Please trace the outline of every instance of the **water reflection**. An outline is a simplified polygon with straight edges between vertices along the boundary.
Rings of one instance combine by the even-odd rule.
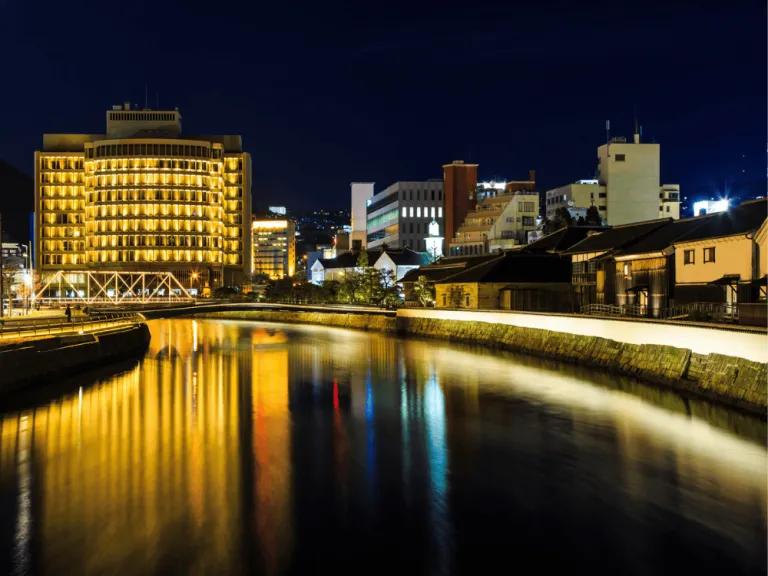
[[[512,547],[518,560],[536,560],[540,568],[562,568],[588,562],[598,571],[650,573],[661,566],[761,572],[765,555],[766,446],[747,439],[765,437],[765,423],[700,402],[686,402],[669,393],[569,367],[434,342],[402,341],[387,336],[328,329],[199,320],[151,321],[152,341],[144,361],[130,369],[52,400],[40,397],[33,408],[3,414],[0,424],[0,535],[6,551],[0,571],[20,573],[281,573],[332,568],[344,571],[406,570],[421,573],[472,572],[508,560]]]

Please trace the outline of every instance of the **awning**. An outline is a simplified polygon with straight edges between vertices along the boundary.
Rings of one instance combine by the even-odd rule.
[[[625,292],[628,293],[636,293],[644,291],[647,291],[649,287],[647,284],[639,284],[626,289]]]
[[[721,286],[726,286],[736,284],[740,281],[740,275],[736,274],[737,275],[725,275],[721,278],[717,280],[713,281],[709,283],[710,285]]]

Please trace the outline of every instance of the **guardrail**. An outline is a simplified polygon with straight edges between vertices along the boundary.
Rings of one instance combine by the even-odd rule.
[[[580,312],[586,315],[614,316],[647,317],[647,308],[640,306],[625,306],[598,304],[589,304],[581,307]]]
[[[27,318],[19,320],[7,320],[0,323],[0,340],[6,340],[49,335],[81,333],[116,327],[130,326],[144,321],[144,315],[137,313],[96,313],[91,316],[74,316],[68,321],[65,317],[45,318]]]

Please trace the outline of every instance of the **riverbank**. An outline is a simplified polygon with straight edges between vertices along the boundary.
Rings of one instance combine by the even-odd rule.
[[[589,334],[579,327],[571,328],[575,333],[522,325],[526,322],[536,325],[530,314],[501,315],[461,312],[461,318],[439,318],[440,312],[432,310],[400,310],[396,318],[360,314],[345,314],[314,312],[268,311],[238,311],[207,313],[204,317],[319,325],[364,330],[371,330],[461,342],[554,359],[620,374],[719,402],[764,416],[768,399],[768,364],[743,357],[712,352],[708,343],[686,339],[680,340],[692,347],[682,347],[656,343],[636,343],[630,334],[638,323],[598,325],[603,333],[616,336],[611,338]],[[737,339],[732,332],[708,330],[713,347],[726,348],[724,341]],[[759,347],[761,336],[768,345],[768,337],[758,334],[737,344],[748,354]],[[675,327],[660,326],[655,330],[667,338]],[[646,325],[641,337],[649,341],[655,338]],[[564,317],[561,325],[569,328],[576,320]],[[542,316],[556,327],[558,317]]]
[[[23,387],[42,381],[65,376],[139,355],[145,351],[151,338],[147,324],[142,323],[134,326],[100,332],[57,336],[19,341],[0,346],[0,393],[16,391]]]

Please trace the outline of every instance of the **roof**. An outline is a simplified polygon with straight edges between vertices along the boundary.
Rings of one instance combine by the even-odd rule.
[[[332,259],[318,259],[317,262],[320,262],[325,269],[353,268],[357,266],[357,261],[359,252],[346,252]],[[372,266],[381,255],[381,250],[367,250],[369,261],[368,265]]]
[[[547,235],[540,239],[522,247],[520,250],[530,252],[549,252],[560,253],[586,238],[589,232],[605,230],[605,227],[582,226],[567,226]]]
[[[440,259],[438,262],[409,271],[402,277],[401,282],[416,282],[420,276],[426,276],[429,281],[435,282],[491,260],[501,257],[501,254],[496,253],[487,255],[473,256],[445,257]]]
[[[615,226],[606,229],[602,232],[590,234],[583,240],[564,252],[564,254],[571,254],[608,251],[622,248],[640,240],[652,232],[671,222],[672,218],[667,218]]]
[[[704,216],[673,221],[659,228],[647,235],[621,249],[616,256],[624,256],[660,252],[664,250],[678,239],[694,231],[707,223],[714,215]]]
[[[571,265],[570,260],[555,254],[541,253],[528,253],[516,251],[509,251],[499,257],[449,277],[437,282],[438,284],[461,283],[550,283],[554,282],[571,283]]]
[[[404,248],[399,250],[389,249],[385,251],[388,257],[398,266],[421,266],[427,264],[429,261],[430,256],[426,253],[417,252],[408,248]]]
[[[684,236],[676,240],[676,243],[680,243],[698,240],[745,234],[756,231],[765,221],[768,216],[768,199],[764,198],[745,202],[724,212],[714,214],[707,217],[706,224],[691,231]]]

